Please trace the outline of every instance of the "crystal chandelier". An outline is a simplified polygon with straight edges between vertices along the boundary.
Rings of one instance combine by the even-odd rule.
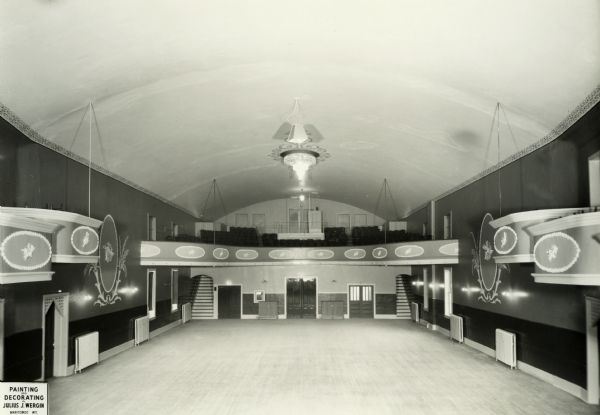
[[[318,153],[307,149],[298,148],[282,152],[281,155],[284,164],[292,169],[300,183],[300,184],[304,184],[309,169],[317,163]]]

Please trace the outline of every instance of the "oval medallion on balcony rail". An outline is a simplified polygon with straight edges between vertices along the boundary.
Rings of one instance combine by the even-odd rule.
[[[402,258],[410,258],[415,257],[422,256],[425,252],[423,247],[416,245],[405,245],[395,248],[395,256]]]
[[[570,269],[577,261],[581,251],[577,242],[568,234],[561,232],[555,232],[543,236],[537,241],[534,247],[534,256],[535,264],[542,270],[552,273],[561,273]]]
[[[307,252],[307,258],[315,260],[326,260],[331,258],[334,256],[334,252],[332,250],[324,249],[312,249]]]
[[[72,231],[70,239],[71,243],[74,250],[81,255],[91,255],[95,253],[98,248],[99,244],[99,236],[95,230],[87,226],[79,226]]]
[[[229,253],[228,249],[220,247],[213,249],[213,257],[218,260],[225,260],[229,257]]]
[[[158,246],[145,243],[142,243],[141,246],[140,254],[142,258],[148,258],[157,256],[161,253],[161,249]]]
[[[255,250],[247,249],[240,249],[236,251],[236,258],[240,260],[253,260],[257,258],[259,253]]]
[[[383,247],[377,247],[372,250],[372,256],[376,259],[382,259],[386,257],[388,253],[387,249]]]
[[[506,255],[510,253],[515,247],[518,241],[518,237],[515,231],[511,227],[505,226],[501,226],[496,232],[494,236],[494,248],[498,254],[502,255]]]
[[[363,258],[366,256],[366,252],[364,249],[360,248],[352,248],[354,249],[349,249],[344,252],[344,256],[349,259],[354,260],[358,260]]]
[[[293,259],[294,257],[294,253],[290,250],[276,249],[274,250],[270,250],[268,254],[270,258],[278,260],[286,260]]]
[[[18,231],[11,234],[4,240],[0,246],[0,253],[4,261],[11,267],[17,270],[26,271],[31,271],[42,268],[49,263],[52,253],[52,249],[49,240],[41,234],[29,231]]]
[[[186,259],[197,259],[201,258],[205,255],[205,251],[202,247],[194,246],[181,246],[175,249],[175,253],[178,257]]]
[[[450,256],[454,256],[458,255],[458,243],[456,242],[451,242],[453,243],[446,244],[440,247],[438,250],[441,254]]]

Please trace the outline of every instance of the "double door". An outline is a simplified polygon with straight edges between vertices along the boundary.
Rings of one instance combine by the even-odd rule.
[[[310,278],[306,279],[300,278],[288,278],[286,286],[287,310],[287,318],[293,318],[316,319],[316,278]]]
[[[373,295],[374,287],[371,285],[349,285],[349,318],[374,318],[374,314],[373,307],[374,309]]]

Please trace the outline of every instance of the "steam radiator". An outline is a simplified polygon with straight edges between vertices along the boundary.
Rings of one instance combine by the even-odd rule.
[[[419,310],[419,303],[415,302],[412,302],[411,305],[411,319],[416,322],[419,323],[420,319]]]
[[[463,329],[463,317],[452,314],[450,316],[450,338],[462,343],[464,342]]]
[[[149,341],[149,319],[147,316],[135,319],[135,336],[134,343],[136,346],[145,341]]]
[[[91,365],[99,363],[99,334],[97,331],[75,338],[75,372],[81,372],[85,368]]]
[[[183,304],[182,309],[182,323],[185,323],[191,320],[191,303],[188,302],[188,303]]]
[[[517,364],[516,345],[516,334],[508,332],[500,329],[496,329],[495,335],[496,343],[496,359],[510,366],[511,369],[516,368]]]

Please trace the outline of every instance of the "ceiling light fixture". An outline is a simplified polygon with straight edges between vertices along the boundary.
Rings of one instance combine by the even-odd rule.
[[[308,174],[309,169],[317,164],[317,158],[319,157],[319,153],[307,149],[300,148],[283,151],[280,155],[284,164],[292,169],[301,185],[305,183],[307,172]]]
[[[285,141],[285,143],[273,150],[271,156],[276,159],[280,160],[293,171],[301,186],[305,184],[308,173],[311,168],[321,161],[329,156],[325,150],[313,143],[322,139],[315,127],[309,124],[304,124],[302,115],[300,109],[298,98],[294,100],[294,106],[286,121],[279,129],[272,138]]]

